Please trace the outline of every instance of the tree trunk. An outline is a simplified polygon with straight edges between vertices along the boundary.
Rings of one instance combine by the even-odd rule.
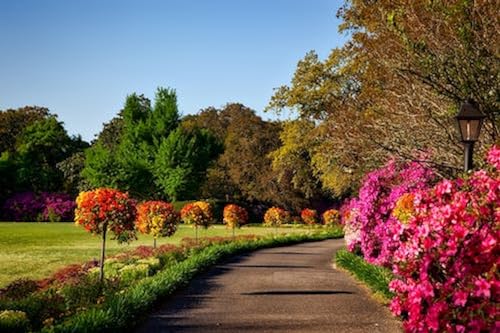
[[[153,244],[153,248],[156,249],[157,245],[157,240],[155,236]]]
[[[198,226],[195,226],[195,236],[196,244],[198,244]]]
[[[235,227],[233,227],[232,230],[232,236],[234,240],[235,237]]]
[[[102,240],[101,256],[100,267],[100,271],[99,280],[101,285],[102,285],[104,278],[104,270],[105,252],[106,234],[107,230],[107,226],[106,225],[103,229]]]

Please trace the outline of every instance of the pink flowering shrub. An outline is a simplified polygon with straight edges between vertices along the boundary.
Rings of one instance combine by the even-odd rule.
[[[358,198],[352,199],[341,210],[342,220],[348,240],[348,246],[350,250],[359,249],[368,262],[390,267],[393,254],[398,245],[398,240],[393,237],[393,230],[398,228],[400,222],[391,214],[398,199],[407,192],[429,188],[435,178],[434,174],[431,169],[415,162],[401,163],[391,160],[383,167],[367,174],[360,189]]]
[[[6,200],[2,210],[3,219],[14,221],[23,221],[27,222],[34,221],[72,221],[74,218],[74,210],[76,206],[75,202],[68,194],[60,193],[52,193],[44,192],[40,194],[36,194],[32,192],[15,193],[13,196]]]
[[[414,192],[413,213],[406,223],[401,223],[392,230],[400,245],[394,252],[393,272],[397,278],[390,283],[390,288],[396,294],[391,304],[391,310],[404,319],[405,331],[413,332],[499,332],[500,300],[500,247],[498,242],[500,237],[500,147],[493,147],[486,158],[492,169],[476,171],[466,179],[443,180],[431,190]]]

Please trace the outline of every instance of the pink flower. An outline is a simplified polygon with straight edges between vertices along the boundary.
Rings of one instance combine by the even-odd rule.
[[[483,278],[478,278],[474,283],[474,284],[476,288],[474,292],[474,296],[488,298],[490,298],[491,294],[490,290],[491,286],[490,283]]]
[[[461,291],[457,291],[453,296],[453,304],[459,306],[463,306],[466,304],[468,296],[468,293],[464,291],[460,290]]]

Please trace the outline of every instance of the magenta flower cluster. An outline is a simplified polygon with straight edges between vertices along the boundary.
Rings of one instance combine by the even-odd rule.
[[[409,189],[412,212],[408,220],[400,221],[393,214],[385,212],[392,207],[384,204],[393,192],[390,186],[377,192],[375,199],[366,195],[347,203],[342,210],[346,229],[358,227],[358,237],[353,242],[359,246],[368,261],[391,267],[395,278],[389,285],[395,295],[391,303],[391,311],[403,319],[405,331],[410,332],[500,332],[500,269],[500,206],[500,147],[492,147],[487,156],[488,166],[465,177],[452,180],[442,180],[433,187],[417,186]],[[372,218],[377,218],[368,229],[362,216],[363,212],[371,213]],[[369,198],[372,206],[372,211],[361,204],[362,198]],[[380,250],[377,254],[369,244],[376,244]],[[378,243],[365,241],[371,237],[379,239]],[[392,260],[384,260],[384,248]],[[365,180],[363,187],[367,192],[368,186]],[[384,227],[378,227],[376,223],[384,223]],[[385,220],[379,216],[392,216]],[[402,184],[395,182],[393,186],[398,187]],[[373,213],[380,206],[382,211]],[[379,244],[388,241],[389,245]],[[374,178],[367,177],[368,182]]]
[[[391,282],[390,287],[397,294],[390,305],[393,313],[404,316],[406,330],[413,332],[435,331],[464,332],[500,332],[500,322],[496,321],[500,318],[500,248],[498,243],[500,236],[500,149],[496,147],[490,151],[487,159],[492,169],[477,171],[465,179],[443,180],[431,190],[415,193],[415,213],[407,225],[401,224],[399,230],[395,230],[395,236],[400,240],[400,245],[394,253],[393,271],[397,278]]]
[[[368,262],[385,266],[390,266],[392,262],[392,254],[398,245],[391,231],[395,226],[401,223],[391,214],[397,201],[403,194],[414,191],[429,188],[435,180],[435,175],[431,169],[421,164],[414,162],[398,162],[391,160],[383,167],[367,174],[360,189],[358,198],[351,199],[341,210],[348,240],[348,246],[350,250],[359,249]]]
[[[74,210],[76,206],[75,202],[69,195],[62,193],[51,193],[45,192],[38,194],[31,192],[18,193],[7,199],[2,208],[2,217],[4,220],[17,221],[49,221],[53,220],[68,221],[73,221],[74,217]]]

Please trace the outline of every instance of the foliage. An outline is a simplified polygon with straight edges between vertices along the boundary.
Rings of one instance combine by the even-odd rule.
[[[426,189],[431,185],[435,177],[432,170],[416,162],[398,162],[391,160],[383,167],[367,174],[364,179],[357,198],[348,203],[350,212],[344,217],[343,225],[349,228],[349,235],[359,230],[359,238],[355,239],[349,238],[348,247],[352,249],[359,246],[367,262],[383,265],[390,267],[394,252],[399,243],[393,239],[392,226],[401,224],[392,214],[393,209],[401,196],[410,191]]]
[[[334,209],[328,209],[330,210],[326,210],[322,215],[322,220],[324,225],[334,226],[339,225],[340,225],[340,213],[338,210]]]
[[[25,312],[13,310],[5,310],[0,312],[0,332],[11,333],[22,333],[28,331],[29,327],[29,321],[27,317]]]
[[[144,234],[151,234],[154,238],[161,237],[167,237],[172,235],[176,232],[179,221],[179,214],[174,209],[172,204],[160,201],[147,201],[137,205],[137,214],[135,223],[138,231]]]
[[[75,223],[82,226],[89,232],[93,234],[99,235],[108,230],[114,234],[114,238],[121,242],[127,242],[135,238],[134,222],[136,214],[134,201],[129,198],[128,194],[113,189],[101,188],[93,191],[81,192],[76,200],[77,206],[75,213]]]
[[[291,222],[291,217],[289,212],[281,208],[277,207],[270,207],[266,212],[264,216],[264,225],[268,226],[277,227],[283,224],[286,224]]]
[[[18,193],[6,200],[6,201],[3,207],[3,217],[9,220],[16,221],[48,221],[52,222],[57,221],[72,221],[74,215],[75,203],[68,194],[60,193],[48,193],[44,192],[38,195],[32,192],[26,192],[22,193]]]
[[[499,67],[497,46],[499,21],[496,2],[487,1],[437,1],[417,2],[408,0],[396,2],[387,0],[377,1],[348,0],[337,15],[343,20],[342,31],[349,33],[350,39],[343,47],[333,49],[326,59],[322,59],[314,52],[307,53],[298,63],[290,84],[279,87],[270,101],[267,109],[279,112],[292,109],[297,112],[299,121],[314,121],[316,129],[305,132],[303,146],[312,141],[314,149],[309,150],[310,164],[324,188],[341,197],[356,189],[356,184],[368,171],[382,166],[390,155],[407,160],[419,160],[415,152],[433,152],[424,158],[445,177],[455,176],[461,169],[463,148],[457,139],[454,116],[459,105],[469,98],[477,102],[481,111],[487,116],[481,140],[477,147],[480,152],[498,139],[499,118],[498,77]],[[300,175],[306,169],[299,163],[293,170]]]
[[[336,265],[348,271],[357,277],[356,278],[365,283],[369,286],[371,290],[377,294],[382,296],[386,301],[390,301],[394,295],[389,289],[389,284],[394,277],[392,273],[389,269],[368,263],[361,257],[346,250],[338,250],[335,255],[335,261]]]
[[[306,208],[302,210],[300,215],[305,224],[311,225],[318,224],[319,220],[318,218],[318,214],[316,210]]]
[[[453,180],[443,180],[429,191],[417,191],[414,195],[412,215],[406,223],[402,223],[392,230],[400,245],[395,252],[393,269],[397,278],[390,283],[391,289],[397,294],[390,307],[395,314],[403,316],[405,328],[409,331],[421,331],[428,329],[434,331],[489,331],[495,327],[499,312],[497,305],[500,295],[500,274],[498,268],[499,246],[500,198],[499,147],[493,147],[489,153],[490,171],[482,170],[476,171],[467,177]]]
[[[208,131],[195,129],[189,132],[180,127],[168,134],[168,137],[162,140],[155,158],[153,173],[157,185],[163,192],[165,196],[174,201],[181,199],[190,199],[196,196],[200,184],[204,178],[204,174],[211,161],[220,153],[220,146],[215,139]]]
[[[196,228],[201,227],[208,228],[212,222],[213,218],[212,207],[208,202],[199,201],[187,204],[181,209],[180,214],[181,218],[184,223],[193,225]]]
[[[237,227],[240,227],[248,222],[248,213],[245,208],[239,206],[235,204],[229,204],[224,207],[223,214],[223,221],[228,227],[233,229]]]

